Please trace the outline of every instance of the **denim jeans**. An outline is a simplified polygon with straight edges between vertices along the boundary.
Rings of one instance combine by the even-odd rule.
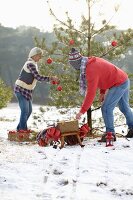
[[[108,90],[107,94],[105,97],[105,99],[101,108],[102,112],[102,114],[106,128],[106,132],[111,132],[115,133],[114,124],[114,117],[113,112],[115,107],[118,106],[120,110],[124,115],[126,119],[126,123],[129,129],[132,128],[133,128],[133,113],[130,107],[129,102],[129,95],[130,83],[129,78],[128,80],[119,86],[113,87],[112,88]]]
[[[17,129],[18,130],[22,130],[20,129],[24,130],[27,130],[27,123],[28,119],[30,116],[32,112],[32,102],[31,100],[27,100],[20,92],[16,92],[15,94],[18,100],[20,109],[21,110],[19,124],[18,122]]]

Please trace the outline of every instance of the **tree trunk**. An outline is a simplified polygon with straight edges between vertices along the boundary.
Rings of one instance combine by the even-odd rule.
[[[92,1],[88,0],[88,17],[89,21],[88,26],[88,58],[91,54],[91,29],[90,31],[91,27],[91,20],[90,7],[91,7],[90,2]],[[88,132],[88,136],[92,134],[92,115],[91,108],[89,108],[87,112],[87,121],[88,125],[90,128],[91,129],[89,133]]]
[[[91,129],[89,133],[88,132],[88,136],[91,135],[92,135],[92,114],[91,109],[92,108],[88,109],[87,114],[87,121],[88,125],[90,128]]]

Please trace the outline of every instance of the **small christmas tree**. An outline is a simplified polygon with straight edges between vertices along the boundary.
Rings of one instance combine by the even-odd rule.
[[[72,20],[69,16],[67,11],[66,14],[67,20],[64,22],[57,18],[50,6],[50,12],[53,17],[57,20],[58,24],[54,25],[54,32],[56,37],[56,41],[52,43],[50,47],[47,47],[44,38],[41,42],[36,38],[37,45],[44,49],[45,53],[46,60],[49,56],[53,61],[49,66],[45,64],[42,64],[42,72],[47,73],[51,75],[56,75],[59,77],[62,90],[58,91],[55,84],[51,84],[51,90],[50,94],[51,98],[50,104],[59,107],[69,107],[80,106],[83,98],[79,93],[79,73],[70,67],[68,63],[68,55],[71,48],[74,47],[78,49],[82,55],[90,57],[91,55],[96,56],[103,57],[111,61],[120,58],[121,54],[125,52],[132,44],[131,42],[133,37],[133,30],[129,29],[125,31],[118,31],[115,26],[109,24],[110,20],[106,21],[104,18],[101,23],[101,28],[97,30],[95,26],[95,22],[90,21],[92,17],[91,14],[91,10],[94,4],[100,1],[87,0],[88,14],[88,18],[82,16],[81,24],[78,30],[76,29]],[[90,108],[87,112],[87,117],[89,126],[92,127],[92,118],[91,114],[93,110]],[[94,104],[93,102],[93,107],[99,107],[98,101],[96,97]],[[115,14],[118,10],[115,6]],[[48,0],[48,5],[50,2]]]

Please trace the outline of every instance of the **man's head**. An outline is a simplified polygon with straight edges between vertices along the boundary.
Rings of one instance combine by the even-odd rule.
[[[38,47],[35,47],[31,49],[28,57],[31,58],[36,62],[38,62],[41,58],[43,53],[42,49]]]
[[[79,70],[80,70],[81,63],[82,57],[82,55],[74,48],[72,48],[69,54],[69,63],[74,69]]]

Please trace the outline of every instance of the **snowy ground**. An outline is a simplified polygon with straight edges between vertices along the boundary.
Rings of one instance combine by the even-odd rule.
[[[105,144],[99,144],[96,139],[84,139],[85,148],[81,148],[79,145],[71,146],[67,146],[60,150],[59,148],[55,149],[51,146],[47,147],[41,147],[36,144],[32,144],[12,142],[7,140],[7,130],[13,130],[16,126],[18,121],[19,111],[17,104],[11,104],[6,108],[0,110],[0,186],[0,200],[79,200],[133,200],[133,139],[127,140],[123,138],[118,138],[113,147],[105,147]],[[29,121],[30,128],[35,128],[42,129],[47,127],[48,123],[52,123],[52,120],[61,120],[73,117],[73,112],[69,110],[69,113],[61,115],[55,108],[45,109],[40,113],[40,106],[34,105],[34,109],[33,114]],[[121,128],[125,131],[125,126]]]

